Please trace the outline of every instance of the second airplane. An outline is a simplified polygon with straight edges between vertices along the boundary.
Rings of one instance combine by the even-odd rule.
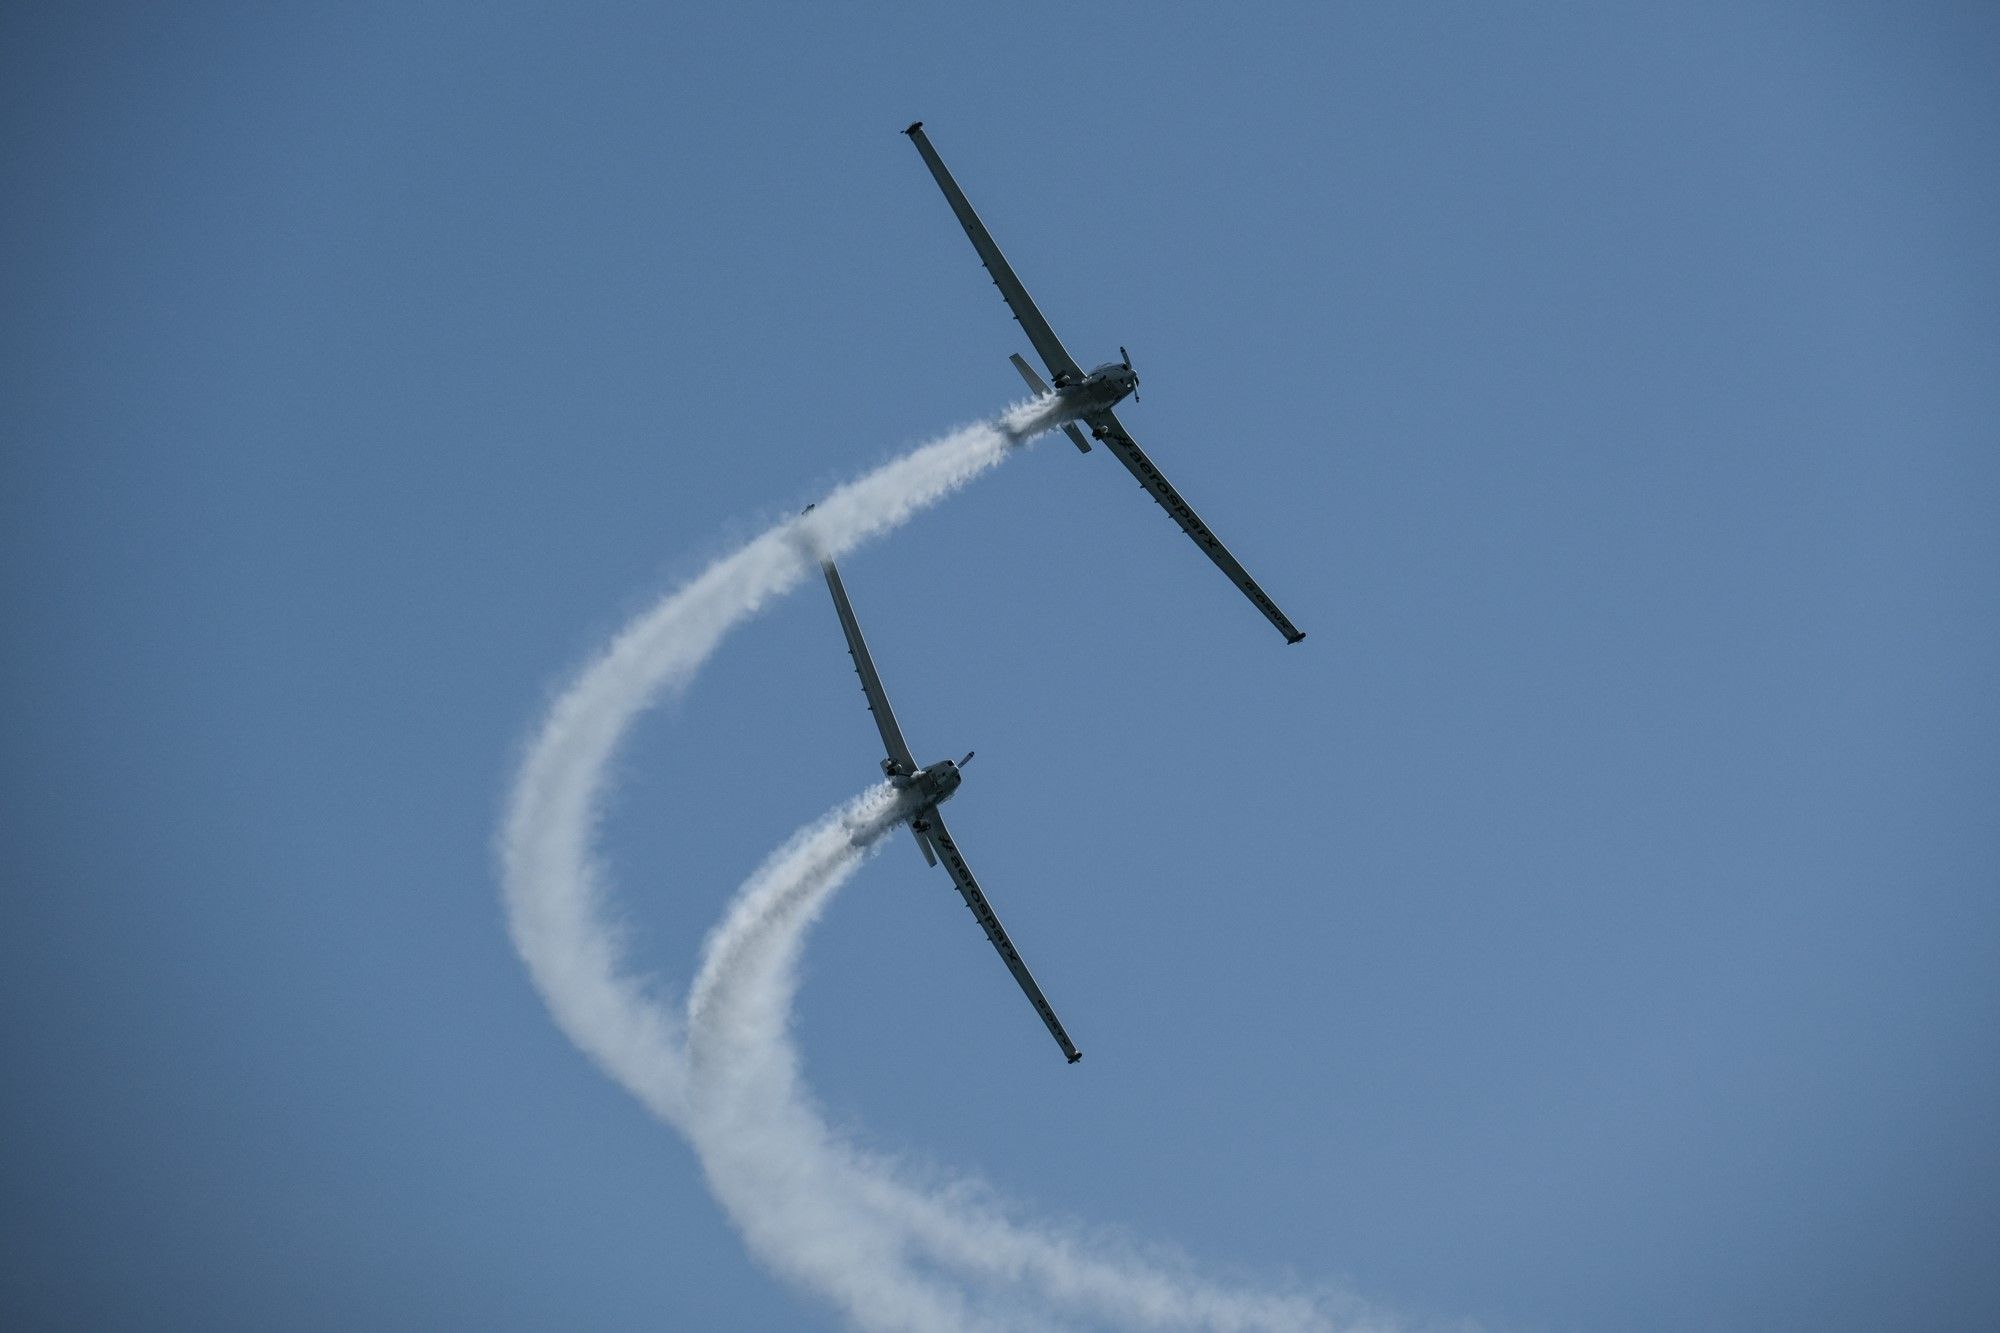
[[[833,561],[823,558],[821,565],[862,687],[887,753],[880,767],[899,797],[898,818],[908,823],[926,859],[934,865],[942,860],[958,891],[1070,1063],[1082,1058],[982,891],[937,808],[955,793],[962,781],[961,769],[973,756],[969,753],[961,760],[942,759],[920,767],[902,735]]]

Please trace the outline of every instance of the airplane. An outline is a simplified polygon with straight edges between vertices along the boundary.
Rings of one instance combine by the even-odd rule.
[[[920,120],[903,131],[913,141],[993,280],[1050,373],[1052,390],[1017,353],[1009,357],[1018,372],[1037,396],[1055,395],[1066,417],[1061,428],[1080,451],[1089,452],[1091,446],[1076,426],[1079,420],[1089,427],[1092,437],[1103,443],[1191,538],[1283,635],[1289,644],[1305,638],[1167,480],[1121,424],[1112,408],[1129,395],[1137,402],[1138,377],[1123,346],[1120,362],[1107,362],[1086,373],[1070,356],[1008,263],[924,133]]]
[[[962,769],[973,757],[970,752],[961,760],[944,759],[920,768],[900,731],[834,563],[829,558],[820,561],[862,687],[888,755],[880,764],[886,779],[898,791],[901,804],[898,820],[908,824],[926,860],[934,866],[942,859],[958,891],[1071,1064],[1082,1058],[983,893],[937,808],[953,796],[962,782]]]

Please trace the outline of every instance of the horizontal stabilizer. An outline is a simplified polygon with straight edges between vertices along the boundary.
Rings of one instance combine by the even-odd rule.
[[[1032,391],[1039,397],[1049,396],[1051,391],[1019,354],[1010,354],[1010,360]],[[1081,452],[1089,452],[1092,447],[1073,422],[1064,422],[1061,428]]]
[[[1038,396],[1048,396],[1051,391],[1048,386],[1017,352],[1016,354],[1010,354],[1010,361],[1034,393]]]

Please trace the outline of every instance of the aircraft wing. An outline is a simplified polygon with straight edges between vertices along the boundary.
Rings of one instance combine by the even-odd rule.
[[[1213,561],[1284,636],[1288,643],[1296,643],[1304,637],[1161,473],[1109,409],[1090,414],[1086,419],[1096,437],[1104,442],[1149,493],[1168,512],[1203,552]]]
[[[971,241],[982,262],[1058,386],[1082,380],[1082,370],[1061,343],[991,237],[917,122],[906,129]]]
[[[933,808],[921,816],[928,825],[927,835],[937,849],[961,895],[1070,1063],[1078,1062],[1081,1056],[989,904],[937,810]]]
[[[914,773],[919,767],[901,733],[835,566],[831,560],[822,560],[821,566],[830,590],[854,665],[889,758],[896,760],[905,766],[905,773]]]

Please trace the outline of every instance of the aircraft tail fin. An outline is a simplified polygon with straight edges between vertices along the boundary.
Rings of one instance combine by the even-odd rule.
[[[1049,388],[1019,354],[1010,354],[1010,360],[1030,388],[1039,396],[1047,396],[1052,392]],[[1081,452],[1090,452],[1091,446],[1072,422],[1065,422],[1061,428]]]

